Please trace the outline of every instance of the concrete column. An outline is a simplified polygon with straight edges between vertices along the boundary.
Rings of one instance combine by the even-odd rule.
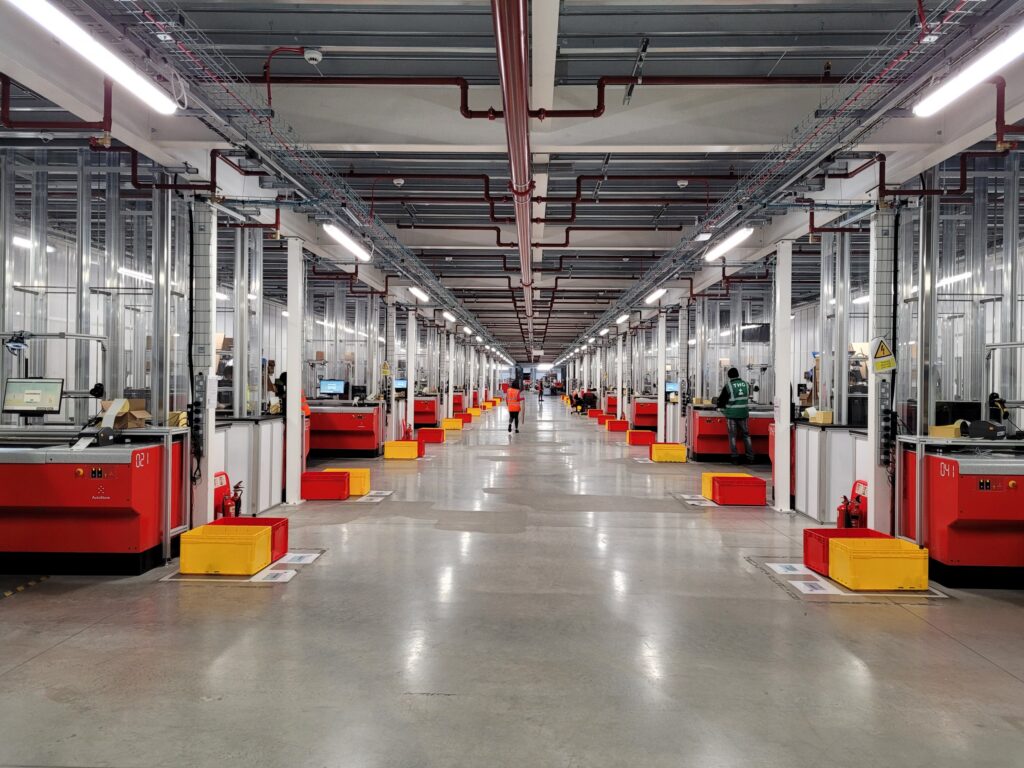
[[[616,419],[621,419],[624,411],[623,366],[623,361],[624,337],[622,333],[618,333],[616,337]]]
[[[705,373],[707,336],[706,314],[707,300],[701,297],[697,302],[695,309],[696,330],[695,335],[696,342],[694,352],[695,363],[694,368],[695,381],[694,396],[700,398],[706,397]]]
[[[287,306],[288,310],[285,369],[289,383],[286,389],[286,438],[285,499],[287,504],[301,504],[301,479],[303,452],[304,418],[301,406],[302,382],[302,360],[304,348],[303,324],[305,296],[303,250],[302,240],[298,238],[287,238]]]
[[[938,247],[939,204],[935,196],[924,196],[920,212],[919,255],[919,303],[917,323],[917,436],[927,436],[929,427],[934,421],[934,386],[932,366],[936,312],[936,266]],[[925,181],[929,188],[934,188],[936,180],[935,168],[925,172]],[[975,286],[984,285],[984,278],[975,271]],[[970,329],[974,323],[968,319],[965,329]],[[978,357],[971,361],[976,365],[983,360]],[[984,261],[984,256],[974,259],[975,263]],[[972,380],[972,374],[968,373],[968,381]],[[965,339],[971,334],[965,332]]]
[[[833,403],[835,423],[848,424],[847,406],[849,385],[849,317],[853,299],[850,278],[850,257],[851,237],[846,233],[837,235],[835,253],[835,318],[833,324],[833,335],[831,347],[833,355]]]
[[[658,316],[656,342],[656,363],[657,367],[656,378],[657,416],[657,442],[666,442],[666,407],[665,398],[666,376],[666,343],[667,319],[665,310],[659,309]]]
[[[193,202],[193,235],[195,246],[194,281],[190,288],[194,309],[194,334],[192,352],[196,375],[196,397],[193,407],[203,420],[204,429],[201,438],[201,458],[199,462],[199,482],[195,485],[192,524],[198,526],[212,521],[214,517],[211,459],[216,416],[217,386],[215,359],[217,248],[217,212],[208,204]],[[202,389],[206,390],[205,398],[201,397]]]
[[[455,367],[456,345],[456,333],[448,333],[448,374],[447,385],[446,408],[446,414],[448,418],[454,417],[454,407],[453,403],[454,393]]]
[[[395,386],[395,380],[398,375],[398,346],[397,307],[392,298],[388,298],[386,306],[386,351],[391,373],[389,380],[388,401],[389,399],[388,440],[396,440],[399,436],[399,427],[401,416],[398,409],[397,392]]]
[[[414,433],[415,427],[415,411],[416,373],[418,345],[418,335],[416,309],[408,310],[406,336],[407,370],[406,421],[407,429]]]
[[[894,281],[895,251],[895,215],[891,209],[882,209],[872,214],[870,225],[869,273],[870,277],[869,333],[871,339],[882,338],[890,348],[894,350],[892,316],[895,287]],[[893,378],[890,373],[876,374],[871,372],[868,381],[868,406],[867,429],[872,458],[870,473],[866,479],[868,483],[868,528],[892,534],[890,522],[891,503],[889,473],[881,447],[883,436],[881,420],[883,409],[890,409]],[[896,360],[898,364],[909,365],[909,360]]]
[[[167,426],[170,393],[168,356],[171,346],[170,315],[171,299],[171,192],[167,190],[154,190],[152,198],[153,291],[152,295],[153,321],[151,371],[151,409],[153,426]]]
[[[774,310],[775,320],[773,331],[775,384],[774,413],[775,428],[774,479],[774,509],[789,513],[791,493],[789,468],[791,463],[792,359],[791,305],[792,301],[792,241],[783,241],[778,244],[776,254]]]
[[[248,246],[249,230],[238,227],[235,231],[235,251],[233,288],[234,308],[233,350],[232,372],[233,380],[233,413],[235,417],[247,416],[247,389],[249,365],[249,321],[247,296],[249,283],[249,250]],[[302,387],[301,371],[291,383]],[[293,379],[290,371],[289,380]]]

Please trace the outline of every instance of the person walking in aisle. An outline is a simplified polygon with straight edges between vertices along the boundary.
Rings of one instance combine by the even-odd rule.
[[[512,433],[514,425],[517,435],[519,432],[519,419],[522,408],[522,395],[520,382],[516,381],[511,385],[506,393],[506,402],[509,414],[509,420],[508,431]]]
[[[733,367],[728,370],[728,381],[719,395],[717,406],[726,416],[730,451],[733,464],[739,464],[740,460],[737,452],[737,435],[743,435],[746,451],[746,459],[748,463],[753,463],[755,459],[755,454],[749,429],[749,411],[750,385],[740,377],[737,369]]]

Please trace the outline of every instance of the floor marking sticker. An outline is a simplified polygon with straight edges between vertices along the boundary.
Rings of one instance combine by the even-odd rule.
[[[840,595],[844,594],[841,590],[831,583],[816,579],[814,580],[794,580],[789,583],[804,594],[821,594]]]
[[[802,564],[794,563],[767,563],[768,567],[776,573],[784,575],[814,575],[814,572]]]
[[[295,570],[264,570],[250,579],[251,582],[258,582],[285,583],[291,580],[298,572]]]
[[[656,463],[649,458],[634,457],[633,460],[638,463],[645,464],[651,464]]]
[[[315,561],[322,553],[311,553],[289,552],[277,561],[277,564],[309,564]]]

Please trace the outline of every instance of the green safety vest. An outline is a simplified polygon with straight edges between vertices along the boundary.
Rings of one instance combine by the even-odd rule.
[[[748,383],[741,379],[731,379],[728,383],[730,394],[730,399],[724,409],[724,413],[727,418],[742,419],[749,417],[749,399],[750,389]]]

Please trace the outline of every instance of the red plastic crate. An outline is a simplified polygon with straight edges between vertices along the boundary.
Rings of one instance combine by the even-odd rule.
[[[604,426],[611,417],[609,414],[602,413],[597,416],[597,421],[599,426]]]
[[[587,412],[587,416],[592,419],[596,419],[605,413],[602,409],[591,408]]]
[[[605,424],[608,431],[613,432],[627,432],[629,427],[629,420],[609,418]]]
[[[644,430],[640,431],[636,430],[627,430],[627,444],[633,446],[651,446],[656,440],[656,433],[651,431]]]
[[[832,538],[891,538],[888,534],[865,528],[809,528],[804,530],[803,545],[803,555],[804,565],[814,571],[828,577],[829,569],[829,543]]]
[[[725,505],[762,506],[766,504],[766,489],[767,485],[764,479],[756,477],[722,477],[713,477],[712,484],[712,500],[718,504]]]
[[[349,498],[349,473],[309,472],[304,472],[302,476],[301,485],[302,499],[307,500],[345,500]]]
[[[464,424],[472,423],[473,419],[473,415],[466,412],[454,414],[456,418],[461,418]]]
[[[430,443],[434,444],[445,442],[445,430],[440,428],[420,428],[417,433],[418,440],[421,444]]]
[[[272,517],[223,517],[214,521],[211,525],[256,526],[271,527],[271,563],[275,562],[288,553],[288,518]]]

